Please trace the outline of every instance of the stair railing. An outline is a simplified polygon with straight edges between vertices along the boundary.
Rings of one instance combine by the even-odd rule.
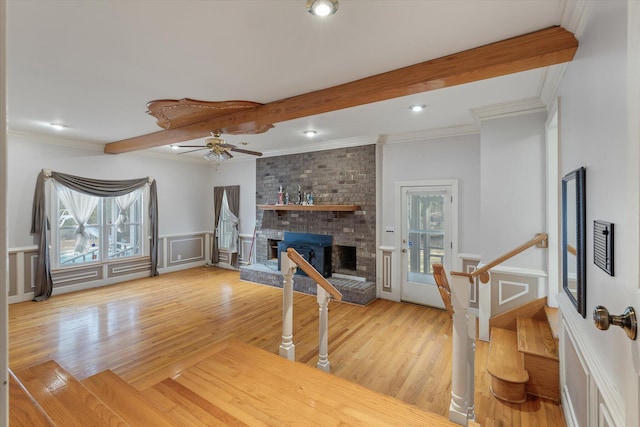
[[[475,354],[476,324],[476,316],[469,312],[470,292],[470,286],[475,286],[476,279],[483,283],[488,283],[490,279],[489,270],[529,248],[535,246],[542,248],[547,248],[548,233],[538,233],[534,238],[477,269],[473,273],[451,272],[450,294],[451,304],[453,308],[452,359],[452,396],[449,411],[449,420],[467,427],[469,420],[474,420],[474,376]],[[483,302],[487,299],[480,296],[479,301],[480,320],[479,324],[481,338],[483,326]],[[485,302],[490,305],[491,297]],[[490,294],[490,287],[484,287]]]
[[[279,355],[290,360],[295,360],[295,345],[293,341],[293,275],[298,267],[317,283],[317,301],[319,305],[319,358],[316,366],[325,372],[330,372],[330,363],[328,359],[328,307],[329,301],[332,297],[338,301],[342,301],[342,294],[330,283],[293,248],[288,248],[286,254],[281,255],[281,271],[284,277],[283,286],[283,309],[282,332],[282,342],[279,349]]]

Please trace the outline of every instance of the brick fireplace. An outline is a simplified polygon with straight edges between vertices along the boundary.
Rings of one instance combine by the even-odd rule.
[[[332,236],[332,272],[361,277],[375,283],[375,253],[376,194],[375,175],[375,144],[332,150],[256,159],[256,204],[273,204],[277,202],[280,185],[293,204],[297,199],[299,185],[303,194],[313,192],[314,205],[357,205],[361,208],[354,212],[300,211],[277,211],[257,209],[255,253],[257,264],[267,264],[277,257],[277,243],[282,241],[285,232],[308,233]]]

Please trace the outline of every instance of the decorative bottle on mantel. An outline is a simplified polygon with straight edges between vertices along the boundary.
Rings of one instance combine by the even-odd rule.
[[[282,185],[280,185],[280,187],[278,195],[278,205],[283,205],[283,194]]]
[[[289,195],[288,191],[285,195],[285,205],[289,205],[290,201]]]
[[[301,187],[302,186],[298,185],[298,198],[297,203],[298,205],[302,205],[303,199],[302,201],[302,196]]]

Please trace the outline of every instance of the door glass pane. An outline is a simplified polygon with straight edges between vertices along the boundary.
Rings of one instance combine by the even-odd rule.
[[[437,263],[443,263],[445,252],[445,193],[421,192],[413,192],[408,194],[407,200],[408,248],[408,269],[409,281],[421,283],[434,284],[432,264]]]

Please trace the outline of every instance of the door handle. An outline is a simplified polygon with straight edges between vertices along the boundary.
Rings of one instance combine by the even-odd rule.
[[[635,340],[637,333],[637,323],[635,311],[632,307],[627,307],[623,314],[619,315],[610,315],[606,307],[602,306],[598,306],[594,308],[593,316],[594,324],[598,329],[607,330],[611,324],[622,327],[631,340]]]
[[[405,248],[403,248],[402,251],[402,253],[407,253],[407,249]]]

